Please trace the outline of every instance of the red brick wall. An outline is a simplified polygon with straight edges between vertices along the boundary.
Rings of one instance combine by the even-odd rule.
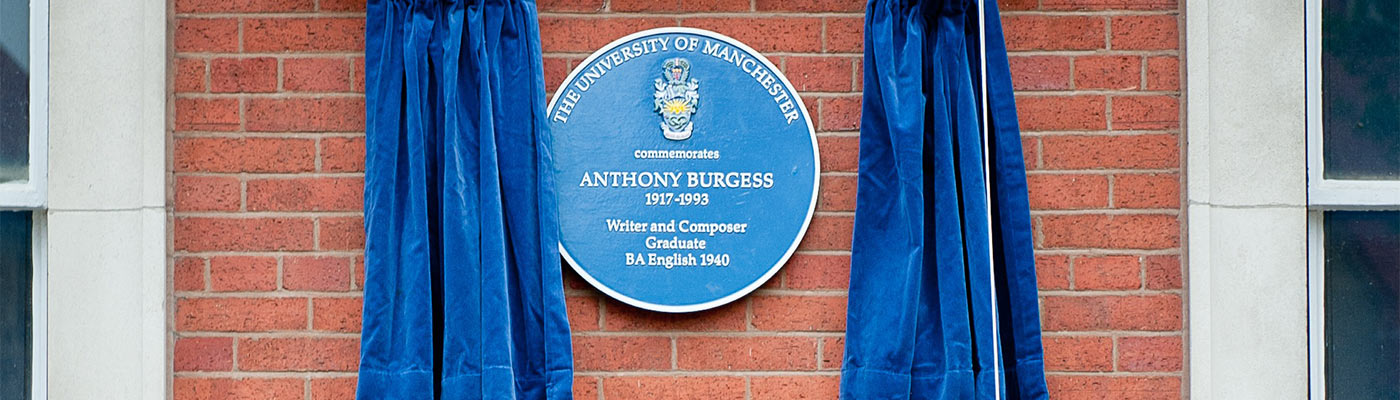
[[[360,213],[363,164],[363,3],[353,0],[175,0],[174,102],[174,398],[351,399],[358,348],[363,233]],[[1054,398],[1180,398],[1184,389],[1180,193],[1180,5],[1174,0],[1011,0],[1002,4],[1023,126],[1036,235],[1049,384]],[[694,26],[733,36],[770,56],[802,93],[818,127],[824,171],[818,213],[799,252],[777,277],[752,295],[719,309],[684,316],[644,312],[607,299],[569,272],[566,276],[580,399],[704,398],[709,399],[835,398],[840,364],[857,155],[863,0],[540,0],[546,78],[551,89],[592,50],[626,33],[657,26]]]

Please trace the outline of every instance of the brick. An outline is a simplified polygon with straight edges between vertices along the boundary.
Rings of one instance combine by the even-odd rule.
[[[285,12],[298,12],[311,11],[315,9],[314,0],[175,0],[175,9],[177,13],[262,13]]]
[[[999,1],[998,5],[1002,11],[1020,11],[1033,10],[1039,7],[1039,0],[1009,0],[1005,1]]]
[[[201,291],[205,289],[205,259],[196,257],[177,257],[174,262],[172,276],[173,274],[173,287],[175,291]]]
[[[828,17],[824,18],[826,47],[825,52],[832,53],[863,53],[864,36],[863,32],[864,26],[864,17]]]
[[[265,57],[256,58],[216,58],[211,61],[210,70],[211,91],[215,93],[268,93],[277,91],[278,81],[278,62],[275,58]]]
[[[234,131],[240,129],[240,119],[239,100],[230,98],[176,98],[175,107],[174,127],[176,131]]]
[[[1176,57],[1164,56],[1159,57],[1148,57],[1147,61],[1146,78],[1146,90],[1172,91],[1180,90],[1180,80],[1179,61]]]
[[[1179,289],[1183,288],[1182,281],[1182,266],[1178,256],[1173,255],[1171,256],[1149,256],[1145,258],[1145,265],[1146,285],[1148,289],[1161,290],[1166,290]]]
[[[1114,176],[1114,206],[1120,208],[1180,208],[1180,177],[1176,174],[1121,174]]]
[[[857,177],[849,175],[828,175],[821,178],[818,199],[817,210],[826,211],[854,211],[856,206],[857,188]]]
[[[358,338],[320,337],[299,337],[295,338],[244,338],[239,340],[238,345],[239,369],[245,371],[289,371],[306,372],[315,371],[352,372],[357,370],[360,344]]]
[[[1142,75],[1142,58],[1138,56],[1124,56],[1112,55],[1110,56],[1083,56],[1074,58],[1074,86],[1078,89],[1136,90],[1141,87]]]
[[[1037,277],[1037,287],[1041,290],[1062,290],[1069,289],[1070,285],[1069,280],[1069,257],[1061,255],[1038,255],[1035,257]]]
[[[1015,15],[1003,17],[1002,22],[1005,33],[1005,39],[1008,50],[1013,51],[1089,50],[1103,49],[1105,45],[1105,22],[1104,17],[1084,16]]]
[[[580,371],[667,370],[671,368],[671,339],[664,337],[641,336],[633,337],[608,337],[574,336],[573,345],[575,368]]]
[[[852,136],[818,137],[818,144],[820,151],[820,161],[823,172],[856,172],[859,160],[858,152],[859,146],[859,138]]]
[[[270,173],[311,172],[315,167],[315,144],[313,140],[305,139],[263,138],[175,138],[174,143],[174,156],[173,165],[175,172]]]
[[[1180,115],[1179,100],[1171,96],[1120,96],[1112,98],[1112,127],[1117,130],[1172,129],[1179,127]]]
[[[278,400],[302,400],[304,395],[304,378],[223,378],[201,377],[182,377],[178,376],[173,379],[173,398],[177,400],[224,400],[247,399]]]
[[[1028,174],[1027,179],[1030,207],[1037,210],[1056,209],[1079,209],[1102,208],[1108,206],[1109,190],[1108,177],[1104,175],[1084,174]]]
[[[312,329],[319,331],[328,331],[352,333],[360,333],[362,325],[363,301],[360,297],[353,298],[312,298]]]
[[[367,1],[363,0],[318,0],[319,6],[321,11],[359,12],[363,12],[366,11]]]
[[[604,316],[605,329],[609,331],[670,331],[691,332],[714,331],[745,331],[746,312],[745,301],[734,302],[702,313],[660,313],[640,309],[608,299]]]
[[[1014,56],[1009,58],[1014,90],[1065,90],[1070,88],[1070,58],[1062,56]]]
[[[363,18],[252,18],[243,20],[244,52],[317,52],[360,51],[364,50],[364,36],[365,22]]]
[[[1178,136],[1169,134],[1154,134],[1150,135],[1104,136],[1051,136],[1041,138],[1044,167],[1050,169],[1148,169],[1175,168],[1180,165]]]
[[[710,30],[732,37],[748,45],[759,52],[802,52],[813,53],[822,51],[822,19],[812,17],[766,17],[758,18],[746,16],[744,17],[700,17],[683,19],[680,25]]]
[[[1174,376],[1103,376],[1081,375],[1048,375],[1047,380],[1050,398],[1061,400],[1080,400],[1103,399],[1128,400],[1168,400],[1181,398],[1181,378]]]
[[[1108,337],[1092,336],[1076,337],[1048,336],[1043,339],[1045,367],[1046,371],[1070,372],[1104,372],[1113,370],[1114,362],[1114,344],[1112,338]]]
[[[353,70],[352,75],[352,90],[356,92],[363,93],[365,92],[365,61],[364,57],[356,57],[352,62],[352,66]]]
[[[295,330],[304,329],[307,324],[307,300],[303,298],[187,298],[176,300],[175,327],[177,331],[246,332],[263,332],[277,330]]]
[[[364,289],[365,278],[364,280],[365,272],[365,266],[363,256],[352,257],[353,260],[352,265],[352,288],[359,290]]]
[[[608,377],[603,379],[603,391],[609,398],[620,399],[694,400],[739,400],[745,398],[745,383],[743,378],[735,376],[710,376],[688,377],[664,376],[626,376],[624,377]]]
[[[853,218],[848,216],[830,216],[820,215],[812,218],[807,231],[799,246],[799,250],[849,250],[851,246],[851,240],[853,232]]]
[[[175,219],[173,231],[175,251],[281,251],[312,250],[313,226],[311,219],[286,217],[266,218],[235,218],[184,217]]]
[[[1083,256],[1074,258],[1073,262],[1075,290],[1122,290],[1137,289],[1141,287],[1140,276],[1142,271],[1140,257],[1132,256],[1106,256],[1088,257]]]
[[[365,227],[364,229],[362,217],[339,217],[335,218],[319,218],[319,248],[323,250],[362,250],[364,246]]]
[[[585,376],[574,376],[572,392],[574,399],[585,400],[591,400],[600,399],[599,391],[601,388],[601,379],[597,377]]]
[[[241,200],[241,184],[238,178],[223,176],[176,176],[174,186],[174,206],[176,211],[236,211],[240,208]]]
[[[332,137],[320,140],[321,170],[325,172],[363,172],[365,168],[366,157],[365,137]]]
[[[842,296],[752,296],[752,324],[754,328],[764,331],[830,331],[839,332],[844,331],[846,318],[846,297]]]
[[[790,12],[811,13],[832,12],[836,13],[845,12],[864,12],[866,2],[861,0],[755,0],[755,10],[762,12]]]
[[[598,297],[592,296],[566,296],[567,317],[571,331],[576,332],[596,331],[600,329],[600,302]]]
[[[676,341],[677,366],[683,370],[734,371],[804,371],[816,369],[816,339],[808,337],[678,337]]]
[[[1106,98],[1098,95],[1075,95],[1073,96],[1022,96],[1017,98],[1018,119],[1022,129],[1028,131],[1093,130],[1102,130],[1107,128],[1106,115]]]
[[[1112,18],[1112,29],[1111,48],[1117,50],[1174,50],[1179,48],[1178,15],[1150,15],[1148,16],[1118,16]]]
[[[582,279],[573,268],[562,268],[563,272],[563,285],[566,290],[590,290],[595,289],[590,284]]]
[[[1119,369],[1123,371],[1140,372],[1168,372],[1181,371],[1183,367],[1183,344],[1180,336],[1154,337],[1123,337],[1119,339]]]
[[[1145,295],[1143,296],[1049,296],[1042,298],[1042,308],[1043,330],[1048,331],[1087,331],[1110,330],[1165,331],[1180,330],[1182,326],[1181,299],[1176,295]]]
[[[540,12],[583,12],[588,13],[601,11],[604,6],[604,0],[537,0],[537,7]]]
[[[343,92],[352,90],[351,78],[352,62],[347,58],[288,58],[283,61],[283,90],[298,92]]]
[[[1040,158],[1040,141],[1038,137],[1022,137],[1022,154],[1026,169],[1031,170],[1039,169],[1041,167]]]
[[[858,92],[863,90],[864,73],[864,69],[863,60],[859,60],[854,63],[855,70],[854,91]]]
[[[751,378],[751,388],[754,399],[816,400],[821,399],[835,399],[839,397],[839,386],[840,376],[757,376]]]
[[[750,3],[746,0],[715,0],[699,1],[677,0],[610,0],[609,5],[609,10],[615,12],[723,12],[750,11]]]
[[[820,255],[799,253],[792,256],[783,270],[786,287],[791,289],[812,290],[843,290],[849,288],[850,274],[850,257],[846,255]]]
[[[1049,10],[1168,10],[1177,9],[1177,0],[1044,0],[1041,8]]]
[[[248,131],[273,132],[356,132],[363,131],[365,126],[365,106],[364,97],[351,97],[287,98],[260,98],[248,99],[246,105],[247,127]]]
[[[347,400],[355,398],[357,381],[356,377],[345,377],[343,378],[314,378],[310,380],[310,392],[312,400]]]
[[[838,370],[842,368],[844,352],[844,336],[828,337],[822,339],[822,356],[820,368],[826,370]]]
[[[186,93],[203,92],[207,90],[206,82],[207,68],[207,64],[206,60],[197,58],[180,58],[176,58],[174,64],[174,76],[173,89],[175,93]]]
[[[233,339],[226,337],[186,337],[176,339],[174,344],[173,357],[173,371],[231,371],[233,366]]]
[[[547,56],[543,58],[543,73],[545,81],[545,89],[551,96],[561,86],[571,71],[569,67],[569,59],[562,57],[549,57]]]
[[[852,90],[853,84],[853,66],[857,59],[846,57],[821,57],[791,56],[784,61],[784,73],[798,91],[835,92],[848,92]]]
[[[350,289],[350,273],[351,263],[349,257],[315,256],[288,256],[283,259],[283,267],[282,284],[284,289],[291,290],[316,291],[345,291]]]
[[[1120,214],[1116,215],[1055,215],[1042,217],[1043,248],[1101,248],[1124,249],[1164,249],[1177,247],[1179,243],[1179,221],[1176,215],[1142,214]]]
[[[631,33],[647,29],[668,26],[676,26],[674,18],[634,17],[616,17],[612,18],[586,17],[541,16],[539,22],[542,48],[552,52],[590,53],[616,39]]]
[[[861,97],[857,96],[844,96],[846,97],[824,98],[820,99],[821,112],[819,129],[823,131],[850,131],[859,129],[862,109]]]
[[[239,44],[238,33],[239,28],[237,19],[225,18],[177,18],[174,36],[174,47],[177,52],[237,52]]]
[[[363,178],[292,178],[290,179],[258,179],[247,181],[247,207],[249,211],[353,211],[363,209]]]
[[[251,256],[221,256],[210,258],[210,281],[211,290],[219,292],[239,292],[272,291],[277,289],[277,259],[273,257]]]

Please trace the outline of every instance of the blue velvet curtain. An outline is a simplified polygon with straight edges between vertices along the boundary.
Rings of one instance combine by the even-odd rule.
[[[871,0],[866,11],[863,106],[858,187],[847,330],[841,392],[844,399],[1046,399],[1032,243],[1025,173],[1008,63],[995,0],[985,0],[987,81],[991,190],[988,194],[982,148],[980,25],[976,0]]]
[[[542,63],[535,4],[528,0],[372,0],[368,2],[366,68],[367,106],[365,209],[365,296],[358,399],[562,399],[571,398],[572,362],[557,246],[558,230],[548,133],[544,117]]]

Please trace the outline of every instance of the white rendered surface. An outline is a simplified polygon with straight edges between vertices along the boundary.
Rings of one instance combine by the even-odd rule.
[[[169,397],[168,360],[166,163],[167,45],[167,2],[158,0],[118,0],[96,1],[54,0],[50,3],[49,162],[47,306],[47,397],[57,399],[157,399]]]
[[[1229,2],[1188,0],[1186,25],[1188,246],[1187,253],[1189,388],[1191,399],[1304,399],[1308,394],[1306,119],[1304,7],[1290,2]]]

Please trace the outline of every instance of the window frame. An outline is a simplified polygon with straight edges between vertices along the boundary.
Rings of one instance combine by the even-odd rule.
[[[31,289],[31,360],[30,391],[32,400],[48,399],[47,382],[48,339],[47,274],[47,217],[43,211],[34,211],[32,217],[32,248],[31,252],[32,262]]]
[[[1323,158],[1322,83],[1322,0],[1305,0],[1305,59],[1307,194],[1307,262],[1308,364],[1309,398],[1315,400],[1326,400],[1326,342],[1324,282],[1325,274],[1324,233],[1325,211],[1400,211],[1400,180],[1349,180],[1325,178]]]
[[[31,212],[31,267],[30,374],[29,382],[31,399],[48,399],[47,383],[48,347],[47,223],[49,104],[49,0],[29,0],[29,101],[29,152],[27,181],[0,183],[0,211]]]
[[[30,60],[29,94],[30,98],[29,123],[29,178],[23,182],[8,182],[0,183],[0,209],[42,209],[47,203],[48,153],[48,90],[49,0],[29,0],[30,14],[29,48]]]

